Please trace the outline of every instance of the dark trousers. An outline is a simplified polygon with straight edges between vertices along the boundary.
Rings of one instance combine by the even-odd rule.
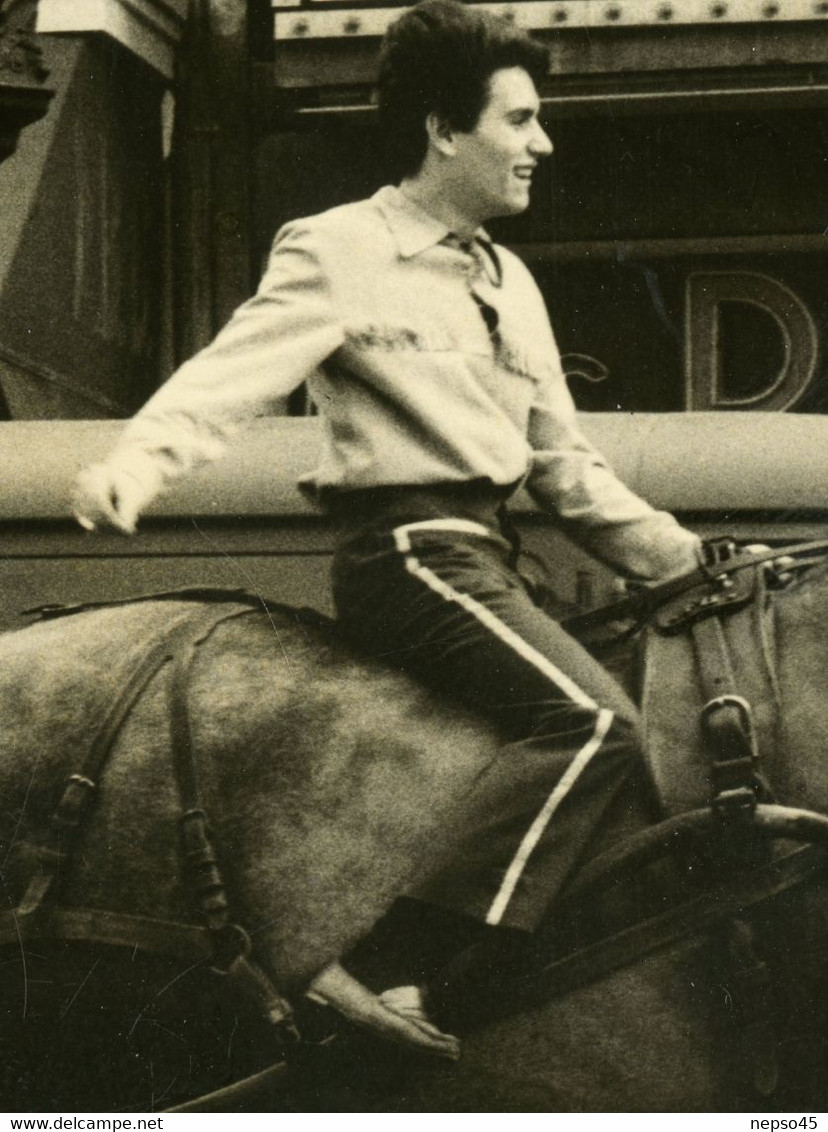
[[[415,895],[492,924],[532,931],[582,858],[606,812],[631,775],[642,767],[637,710],[610,675],[551,618],[536,606],[511,562],[513,547],[498,531],[497,500],[491,492],[475,497],[445,489],[422,503],[420,491],[409,502],[393,495],[393,505],[355,506],[346,498],[337,502],[335,513],[346,531],[361,527],[356,537],[344,537],[334,560],[334,594],[340,622],[359,650],[405,670],[492,720],[504,738],[503,752],[463,801],[453,838],[456,848],[449,867]]]

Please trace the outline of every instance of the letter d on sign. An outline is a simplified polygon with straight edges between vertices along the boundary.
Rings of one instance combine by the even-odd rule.
[[[794,292],[774,278],[755,272],[692,272],[687,279],[685,368],[686,380],[685,407],[690,410],[733,409],[784,410],[794,406],[810,385],[816,372],[818,353],[817,329],[809,310]],[[748,396],[727,395],[721,370],[722,366],[720,307],[725,303],[742,303],[758,308],[772,319],[782,340],[784,359],[781,369],[764,387]]]

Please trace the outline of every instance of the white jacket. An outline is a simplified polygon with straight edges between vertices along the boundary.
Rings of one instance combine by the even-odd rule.
[[[330,490],[461,481],[484,476],[500,486],[521,481],[540,504],[566,521],[568,529],[593,553],[631,575],[653,577],[693,568],[699,539],[664,512],[656,511],[625,487],[580,432],[542,297],[522,261],[502,247],[493,248],[481,230],[477,255],[445,241],[448,229],[389,186],[370,198],[285,227],[276,237],[269,265],[256,295],[240,307],[212,344],[182,366],[131,421],[110,461],[128,467],[151,493],[198,462],[220,455],[227,435],[247,419],[275,412],[280,401],[305,381],[324,423],[324,444],[317,467],[300,481],[316,498]]]

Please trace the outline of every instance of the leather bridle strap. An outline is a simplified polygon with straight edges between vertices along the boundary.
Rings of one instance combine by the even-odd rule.
[[[818,564],[828,553],[828,539],[824,539],[784,546],[757,553],[735,552],[729,559],[718,561],[712,565],[702,565],[698,569],[667,581],[650,583],[638,581],[628,583],[630,592],[626,596],[597,609],[563,619],[560,624],[569,633],[576,636],[614,621],[635,620],[640,623],[646,621],[659,607],[690,590],[714,582],[718,578],[786,557],[795,559],[796,569]]]
[[[224,1087],[162,1111],[167,1113],[212,1112],[258,1112],[273,1111],[274,1091],[289,1089],[292,1081],[290,1065],[285,1060]]]
[[[565,899],[583,904],[594,899],[598,893],[630,876],[640,873],[641,869],[670,853],[686,851],[687,847],[708,843],[718,821],[710,806],[706,806],[670,817],[629,836],[586,863],[567,887]],[[753,813],[750,828],[751,834],[765,841],[778,840],[818,844],[828,855],[828,817],[812,811],[760,802]]]
[[[497,999],[502,999],[504,1012],[513,1013],[516,1007],[523,1005],[536,1007],[540,1001],[548,1001],[606,976],[649,954],[662,950],[686,937],[697,934],[742,915],[745,909],[782,894],[825,870],[828,860],[828,853],[823,846],[806,846],[748,872],[739,874],[725,881],[718,890],[692,899],[668,911],[641,921],[622,931],[593,943],[545,967],[535,977],[527,977],[526,972],[512,981],[499,983]]]
[[[253,999],[287,1039],[295,1040],[291,1009],[266,975],[250,959],[251,942],[245,930],[230,921],[228,902],[200,800],[187,707],[187,686],[196,650],[222,622],[251,612],[251,605],[222,593],[222,604],[195,605],[158,636],[149,638],[139,664],[132,669],[95,732],[79,771],[68,776],[59,802],[40,834],[17,848],[35,869],[20,903],[12,913],[14,934],[19,938],[63,933],[76,927],[83,939],[107,943],[114,934],[118,943],[124,926],[128,943],[141,945],[136,937],[152,939],[152,950],[163,951],[158,935],[166,930],[164,922],[100,912],[93,917],[101,937],[89,933],[89,915],[72,913],[53,904],[60,871],[68,866],[78,835],[90,811],[103,769],[123,724],[148,685],[165,664],[172,664],[169,695],[174,769],[182,806],[181,826],[184,855],[195,889],[204,927],[174,924],[169,936],[172,951],[183,932],[201,943],[196,952],[204,958],[204,939],[210,940],[207,951],[217,971],[230,976],[246,998]]]
[[[202,926],[146,917],[139,917],[98,908],[66,908],[46,902],[33,922],[31,918],[21,921],[15,911],[11,910],[0,913],[0,946],[32,938],[91,943],[163,955],[192,963],[208,962],[213,955],[208,934]]]
[[[281,1028],[290,1040],[296,1040],[292,1009],[265,974],[250,958],[252,946],[248,933],[231,919],[228,897],[202,803],[190,724],[189,695],[193,665],[199,648],[219,625],[255,611],[243,606],[223,611],[218,617],[214,608],[208,607],[195,619],[190,636],[173,655],[169,687],[169,709],[173,763],[182,810],[180,821],[181,853],[190,890],[194,893],[202,921],[212,941],[214,970],[233,979],[247,998],[255,1000],[267,1019]]]
[[[193,635],[192,614],[189,610],[159,637],[156,633],[148,642],[139,663],[131,670],[98,726],[79,768],[67,778],[61,797],[46,826],[35,838],[18,846],[18,852],[34,862],[37,868],[16,911],[19,917],[24,918],[34,915],[50,892],[63,865],[71,856],[76,838],[88,814],[97,791],[101,774],[123,724],[144,690],[159,671]],[[223,608],[218,611],[219,620],[227,614]],[[210,608],[213,615],[217,615],[216,608]]]
[[[758,773],[759,756],[752,705],[739,693],[723,626],[718,616],[695,622],[690,628],[699,676],[705,699],[701,712],[700,722],[709,765],[712,809],[717,815],[728,820],[747,818],[754,812],[764,785]]]

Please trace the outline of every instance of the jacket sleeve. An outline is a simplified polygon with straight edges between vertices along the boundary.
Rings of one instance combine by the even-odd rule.
[[[223,453],[228,439],[242,424],[273,411],[275,404],[298,387],[341,345],[344,335],[335,313],[329,284],[311,233],[297,225],[284,228],[276,237],[265,275],[255,295],[239,308],[211,344],[185,363],[167,381],[128,424],[107,463],[136,477],[151,498],[170,480]]]
[[[559,365],[555,374],[541,386],[530,416],[529,435],[532,457],[526,488],[539,504],[559,516],[566,531],[591,554],[629,577],[662,578],[697,568],[700,538],[680,525],[668,512],[656,510],[621,483],[600,453],[588,442],[577,425],[575,407]]]

